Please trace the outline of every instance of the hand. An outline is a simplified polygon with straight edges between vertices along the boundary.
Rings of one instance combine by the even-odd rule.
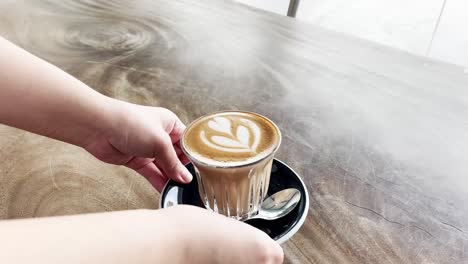
[[[215,214],[203,209],[190,206],[177,206],[161,210],[136,210],[54,217],[5,221],[0,221],[0,246],[0,263],[13,263],[22,264],[38,262],[52,264],[66,263],[75,264],[81,263],[94,264],[102,263],[125,264],[131,263],[148,264],[160,263],[183,264],[199,263],[220,264],[280,264],[284,258],[281,247],[264,233],[244,223]],[[35,234],[29,236],[23,234]]]
[[[102,95],[75,78],[52,65],[32,55],[4,39],[0,37],[0,116],[0,123],[12,126],[82,147],[101,160],[109,163],[128,166],[145,176],[160,192],[168,178],[188,183],[192,177],[182,164],[187,161],[180,148],[179,141],[185,127],[175,114],[166,109],[154,107],[146,107],[123,102]]]
[[[228,218],[197,207],[189,206],[175,206],[161,211],[169,220],[173,222],[179,231],[178,238],[178,249],[185,249],[182,252],[186,259],[181,263],[210,263],[235,264],[239,263],[248,264],[279,264],[283,262],[283,251],[280,246],[263,232],[245,223]]]
[[[192,176],[183,164],[187,163],[188,159],[183,153],[180,146],[180,139],[184,130],[185,126],[174,113],[164,108],[144,106],[113,100],[108,114],[110,122],[104,129],[88,140],[84,148],[94,156],[102,161],[113,164],[124,165],[136,171],[144,177],[160,192],[169,178],[186,184],[192,180]]]

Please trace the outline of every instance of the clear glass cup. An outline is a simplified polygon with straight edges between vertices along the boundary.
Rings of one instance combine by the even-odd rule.
[[[213,211],[238,220],[245,220],[257,214],[261,205],[267,194],[274,155],[279,147],[281,142],[281,134],[279,129],[272,121],[265,117],[255,113],[238,111],[241,113],[245,113],[258,116],[268,121],[275,128],[278,138],[276,143],[265,156],[265,152],[260,159],[255,159],[240,164],[230,165],[211,164],[206,161],[200,161],[190,153],[185,146],[184,142],[185,132],[182,138],[181,143],[182,149],[194,166],[198,183],[200,197],[206,208]],[[202,116],[193,122],[188,128],[200,119],[221,113],[220,112]]]

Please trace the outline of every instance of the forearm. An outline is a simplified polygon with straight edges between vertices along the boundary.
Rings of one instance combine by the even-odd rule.
[[[11,220],[0,222],[0,263],[11,263],[20,264],[39,263],[58,264],[67,263],[94,264],[109,263],[118,264],[137,263],[141,264],[168,263],[186,263],[182,260],[183,254],[179,251],[180,243],[175,240],[179,238],[174,221],[167,218],[162,211],[139,210],[87,215],[19,220]]]
[[[97,92],[78,80],[54,66],[17,47],[4,39],[0,37],[0,123],[26,130],[81,146],[85,144],[84,140],[103,130],[104,126],[108,125],[111,116],[109,113],[113,100]]]

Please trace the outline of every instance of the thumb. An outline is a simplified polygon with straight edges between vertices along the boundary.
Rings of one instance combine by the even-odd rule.
[[[162,134],[155,143],[155,151],[153,151],[154,155],[154,162],[157,167],[161,169],[165,177],[184,183],[188,183],[192,180],[192,176],[186,168],[181,162],[177,155],[172,143],[170,136],[166,133],[162,133]]]

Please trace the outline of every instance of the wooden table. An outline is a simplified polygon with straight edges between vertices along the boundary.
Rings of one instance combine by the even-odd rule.
[[[284,246],[287,263],[468,263],[468,75],[462,68],[418,57],[396,50],[254,9],[227,0],[117,1],[102,0],[56,1],[6,1],[0,3],[0,33],[31,52],[55,64],[106,95],[137,103],[171,108],[186,123],[205,113],[223,109],[240,109],[260,112],[278,123],[284,134],[284,142],[278,155],[301,174],[309,189],[311,198],[308,218],[299,232]],[[127,169],[99,163],[81,149],[11,128],[0,126],[0,218],[17,218],[142,208],[156,208],[159,196],[144,179]]]

